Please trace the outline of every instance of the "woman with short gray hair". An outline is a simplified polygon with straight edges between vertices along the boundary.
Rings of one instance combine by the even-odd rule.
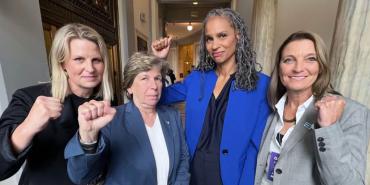
[[[95,178],[105,170],[107,171],[105,184],[126,184],[145,185],[152,184],[165,185],[169,184],[184,185],[189,185],[189,159],[187,147],[181,125],[181,119],[178,111],[170,107],[157,105],[161,95],[164,78],[166,74],[167,65],[164,61],[151,55],[136,53],[131,57],[124,70],[124,82],[123,87],[129,100],[126,104],[113,108],[106,102],[93,100],[80,106],[78,113],[80,127],[78,132],[71,140],[65,149],[65,155],[68,160],[68,172],[72,181],[78,184],[86,184]]]

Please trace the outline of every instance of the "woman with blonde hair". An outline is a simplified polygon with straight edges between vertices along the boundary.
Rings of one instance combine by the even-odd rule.
[[[78,128],[77,113],[78,106],[91,99],[112,101],[112,89],[109,78],[108,69],[108,59],[106,46],[102,37],[93,29],[87,26],[80,24],[67,24],[58,30],[53,41],[50,53],[50,60],[52,68],[52,79],[51,83],[37,85],[20,89],[15,92],[10,103],[4,112],[0,119],[0,140],[1,144],[0,155],[0,180],[6,179],[16,173],[24,162],[27,161],[26,165],[23,171],[19,184],[35,184],[39,185],[62,184],[64,185],[73,184],[69,179],[67,174],[66,165],[63,155],[64,149],[68,141],[76,132]]]
[[[163,80],[166,75],[167,65],[163,60],[151,55],[135,53],[125,66],[123,88],[130,102],[114,108],[102,101],[92,100],[81,105],[78,110],[79,130],[66,146],[65,156],[68,160],[68,173],[73,182],[77,184],[85,184],[93,180],[106,170],[105,184],[114,185],[132,184],[139,185],[188,185],[190,177],[189,172],[188,151],[181,125],[180,113],[173,108],[157,104],[161,96],[162,88],[164,84]]]

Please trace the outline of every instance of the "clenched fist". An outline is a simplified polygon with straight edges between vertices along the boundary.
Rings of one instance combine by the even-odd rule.
[[[343,112],[345,105],[345,101],[343,97],[336,95],[327,95],[329,96],[325,96],[320,100],[315,103],[315,106],[318,111],[318,124],[322,127],[326,127],[331,125],[335,123],[341,116]]]
[[[169,38],[165,37],[155,41],[153,41],[151,47],[154,55],[159,58],[165,59],[167,56],[169,52],[170,47],[172,38],[170,36]]]
[[[50,119],[54,119],[58,118],[61,114],[63,106],[60,101],[60,100],[56,98],[43,96],[38,96],[40,97],[37,97],[29,113],[24,122],[26,124],[27,124],[30,129],[31,132],[37,133],[44,129],[47,125]]]
[[[51,97],[42,96],[38,96],[36,99],[24,121],[17,127],[11,136],[11,141],[13,149],[15,153],[19,153],[25,149],[31,142],[34,136],[45,128],[49,122],[50,119],[54,119],[58,118],[61,114],[63,106],[59,99]]]
[[[96,141],[99,133],[100,129],[107,125],[113,118],[116,112],[116,109],[111,107],[109,102],[105,101],[100,101],[92,100],[90,101],[85,103],[79,106],[78,111],[79,130],[80,138],[81,142],[86,143],[91,143]]]

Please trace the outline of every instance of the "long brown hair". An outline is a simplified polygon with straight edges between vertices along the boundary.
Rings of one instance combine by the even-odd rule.
[[[283,43],[279,48],[276,55],[274,67],[271,75],[271,79],[268,92],[268,99],[270,107],[275,110],[275,105],[279,100],[286,92],[287,90],[279,78],[279,68],[283,51],[287,45],[291,42],[299,40],[304,40],[306,39],[312,41],[314,45],[319,65],[319,73],[317,78],[315,82],[313,83],[312,88],[313,94],[316,99],[319,99],[323,97],[325,93],[333,93],[334,91],[330,83],[331,81],[331,75],[329,66],[328,61],[328,56],[327,49],[322,39],[316,34],[311,32],[305,31],[299,31],[290,35]]]

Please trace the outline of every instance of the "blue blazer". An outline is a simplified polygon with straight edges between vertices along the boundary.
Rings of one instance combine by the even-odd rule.
[[[256,89],[251,91],[241,90],[235,88],[235,81],[232,82],[232,86],[230,90],[227,108],[225,115],[224,124],[220,148],[220,164],[222,181],[224,185],[236,185],[240,184],[247,185],[253,185],[255,172],[256,160],[261,138],[270,110],[267,101],[267,93],[269,78],[265,75],[258,73],[259,80]],[[187,142],[192,157],[196,149],[203,125],[209,101],[213,92],[217,78],[214,70],[206,72],[194,71],[185,79],[183,83],[178,83],[168,87],[164,90],[161,102],[167,104],[182,101],[186,101],[186,117],[185,126]]]
[[[68,175],[74,183],[81,184],[86,184],[98,176],[105,168],[107,171],[105,184],[112,185],[157,185],[156,166],[154,157],[149,138],[147,134],[144,122],[138,109],[132,102],[128,103],[117,107],[117,113],[111,122],[101,130],[98,143],[98,147],[95,154],[85,154],[80,145],[77,133],[69,142],[65,150],[65,156],[68,160]],[[172,108],[164,106],[158,106],[157,111],[162,127],[169,155],[170,166],[169,173],[168,184],[173,185],[188,185],[190,176],[188,172],[189,165],[188,158],[189,160],[188,152],[181,125],[180,116],[179,112]]]

